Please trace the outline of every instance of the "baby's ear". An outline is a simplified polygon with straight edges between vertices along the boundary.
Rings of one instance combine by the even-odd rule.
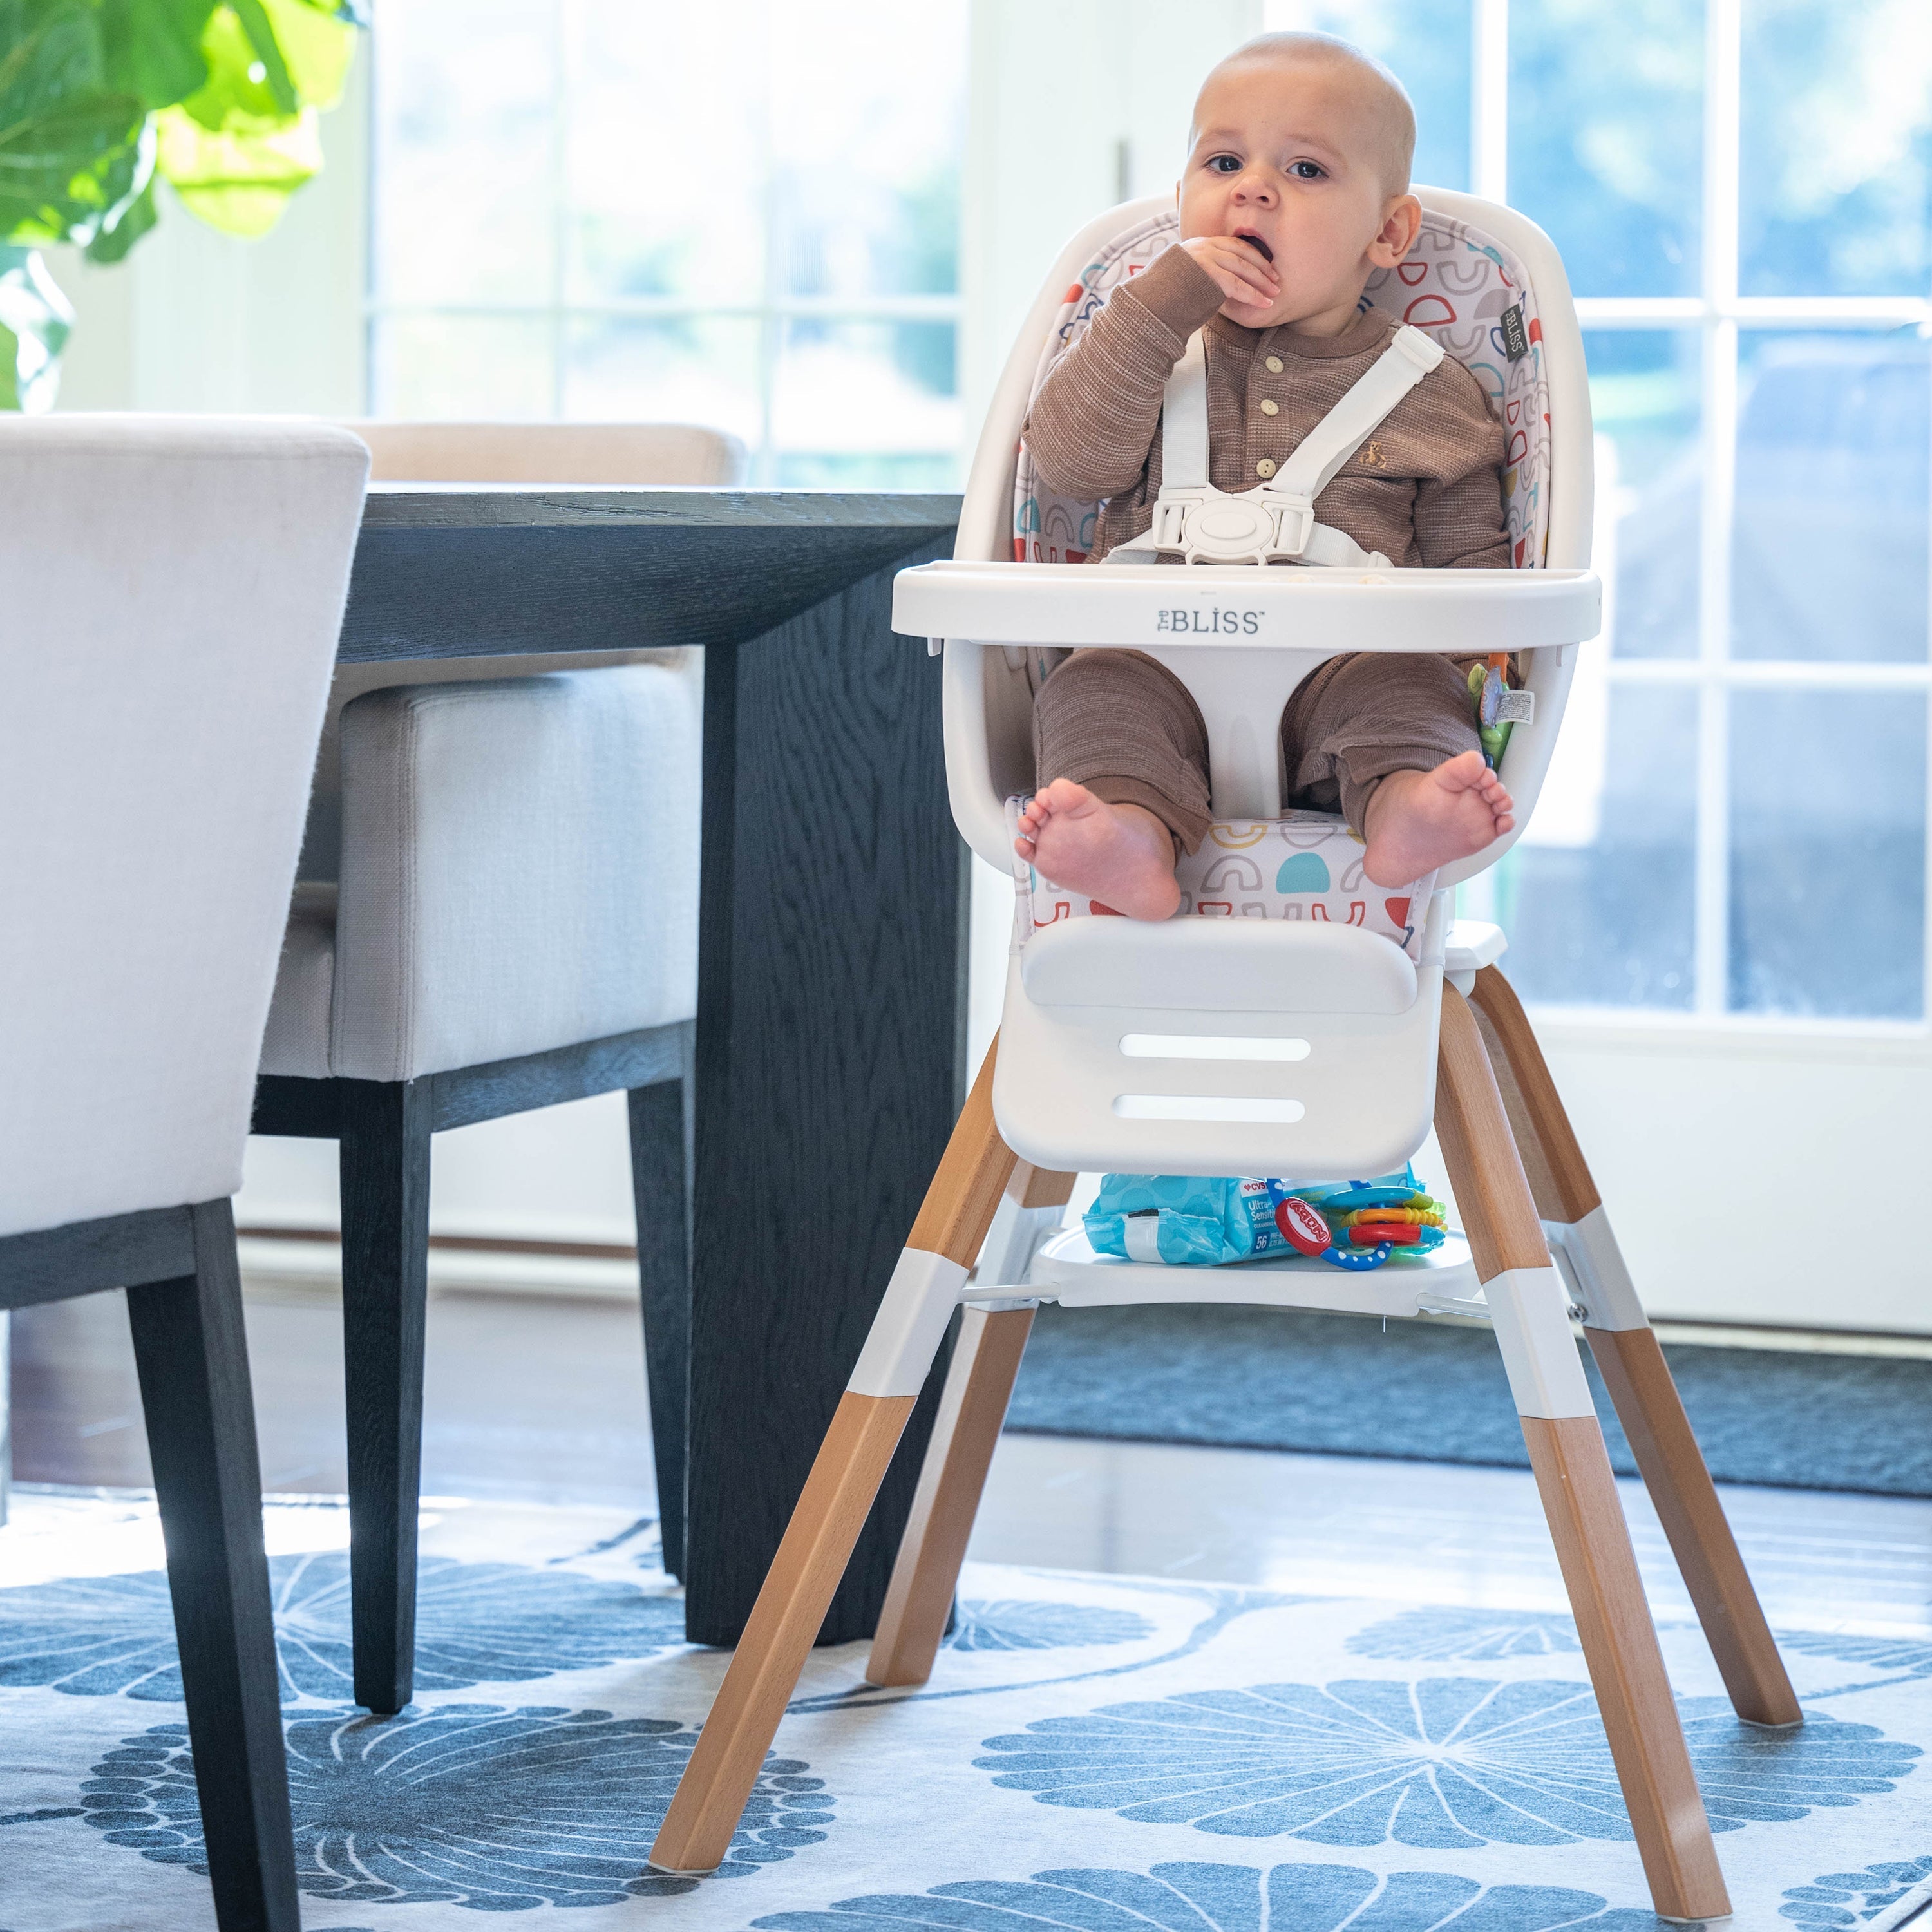
[[[1391,267],[1406,259],[1420,232],[1422,212],[1420,202],[1414,195],[1405,194],[1391,198],[1386,208],[1382,225],[1372,243],[1368,254],[1378,266]]]

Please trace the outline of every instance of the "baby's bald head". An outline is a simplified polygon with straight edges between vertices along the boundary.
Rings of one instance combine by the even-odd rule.
[[[1213,117],[1213,100],[1219,84],[1228,80],[1252,81],[1271,68],[1312,81],[1344,109],[1378,176],[1385,195],[1398,196],[1408,193],[1415,137],[1415,121],[1412,104],[1400,81],[1382,63],[1336,37],[1312,32],[1286,32],[1262,35],[1240,47],[1210,71],[1195,106],[1194,128],[1197,134]]]

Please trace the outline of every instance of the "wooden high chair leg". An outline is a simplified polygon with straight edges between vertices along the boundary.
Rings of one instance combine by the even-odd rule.
[[[1015,1160],[998,1135],[990,1102],[997,1040],[963,1109],[722,1685],[650,1854],[652,1866],[678,1874],[712,1871],[722,1862],[783,1714],[958,1301],[958,1291],[976,1256]]]
[[[1027,1306],[994,1310],[967,1308],[910,1516],[900,1545],[866,1672],[867,1682],[881,1687],[916,1685],[927,1682],[944,1634],[983,1489],[1032,1325],[1034,1310]],[[1076,1178],[1019,1164],[1016,1166],[1006,1192],[1021,1213],[1065,1207]],[[982,1269],[996,1264],[982,1257]]]
[[[1655,1910],[1664,1918],[1691,1921],[1727,1916],[1729,1900],[1593,1407],[1568,1321],[1568,1294],[1550,1259],[1529,1186],[1473,1014],[1460,994],[1444,988],[1436,1124],[1450,1179],[1489,1306]]]
[[[1478,973],[1472,998],[1545,1228],[1558,1241],[1578,1280],[1586,1334],[1672,1550],[1732,1701],[1740,1718],[1754,1724],[1782,1728],[1802,1723],[1799,1706],[1658,1341],[1630,1282],[1589,1170],[1522,1004],[1504,974],[1492,966]]]

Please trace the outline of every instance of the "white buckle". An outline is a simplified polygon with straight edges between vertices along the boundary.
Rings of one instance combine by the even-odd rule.
[[[1285,556],[1299,560],[1305,553],[1316,526],[1313,500],[1304,496],[1278,494],[1264,490],[1260,494],[1274,514],[1275,540],[1269,551],[1270,556]]]

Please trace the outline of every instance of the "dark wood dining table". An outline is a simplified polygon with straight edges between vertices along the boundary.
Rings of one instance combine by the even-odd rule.
[[[699,645],[706,650],[689,1410],[684,1571],[689,1639],[730,1646],[740,1633],[963,1099],[968,852],[951,823],[944,778],[938,662],[890,628],[892,579],[898,568],[950,554],[959,500],[949,495],[720,489],[376,485],[362,524],[339,655],[344,662]],[[940,1361],[824,1627],[825,1642],[868,1635],[876,1619],[946,1364]]]

